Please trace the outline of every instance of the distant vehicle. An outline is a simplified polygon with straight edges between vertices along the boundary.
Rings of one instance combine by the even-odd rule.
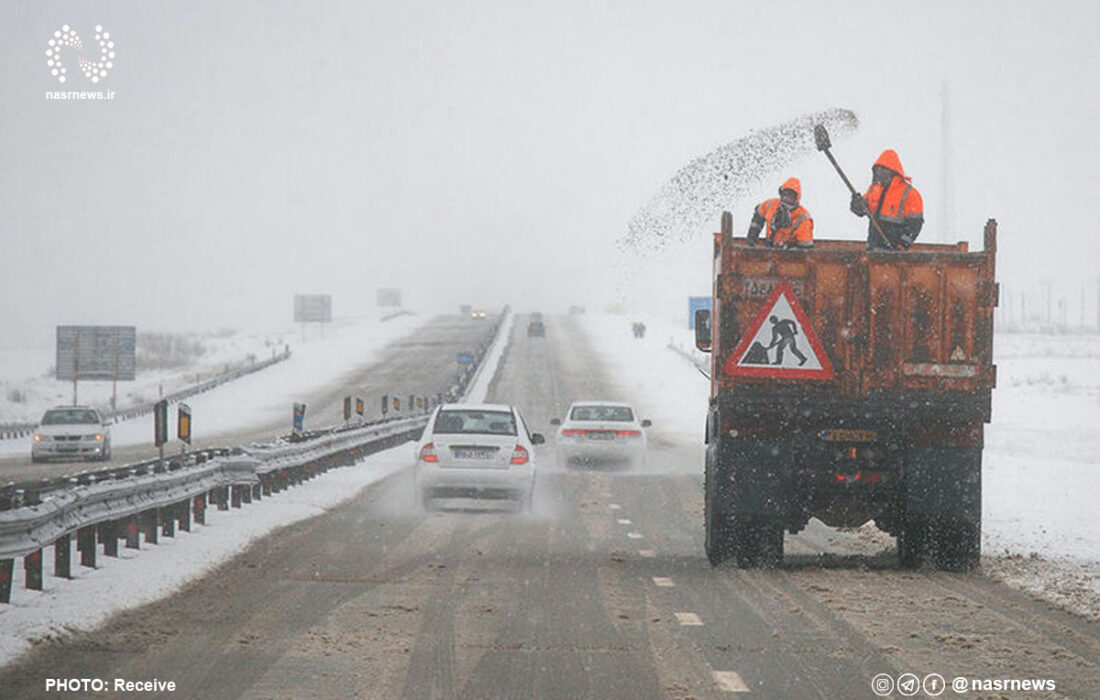
[[[472,312],[472,306],[468,304],[460,305],[460,315],[469,317]]]
[[[647,451],[647,439],[643,428],[651,427],[651,420],[638,421],[635,411],[629,404],[609,401],[578,401],[571,405],[564,420],[554,419],[550,423],[559,427],[557,438],[557,454],[559,466],[625,463],[644,467]]]
[[[528,337],[545,337],[545,326],[542,320],[537,320],[533,319],[528,322],[527,333]]]
[[[417,446],[417,486],[424,509],[432,510],[435,498],[511,499],[518,502],[522,510],[529,512],[536,475],[534,446],[545,442],[544,435],[529,432],[526,422],[515,407],[502,404],[444,404],[435,409]]]
[[[543,316],[542,312],[537,311],[533,311],[530,315],[530,320],[535,321],[543,321]]]
[[[34,463],[54,458],[83,458],[102,461],[109,461],[111,453],[111,439],[110,432],[97,409],[85,406],[60,406],[46,410],[33,436],[31,455]]]
[[[471,317],[474,319],[483,319],[487,318],[487,314],[484,310],[480,309],[475,309],[471,311]]]
[[[569,308],[569,313],[572,315],[581,315],[585,313],[585,306],[574,305]]]

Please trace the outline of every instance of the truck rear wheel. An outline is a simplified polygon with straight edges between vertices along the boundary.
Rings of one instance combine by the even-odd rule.
[[[755,518],[738,522],[735,528],[734,539],[736,543],[737,564],[741,568],[775,568],[783,562],[783,526],[770,518]]]
[[[704,499],[705,539],[705,549],[708,560],[712,566],[716,566],[735,555],[734,538],[732,524],[728,516],[720,512],[718,506],[717,480],[709,460],[705,472]]]
[[[902,529],[897,536],[897,544],[899,561],[902,567],[910,569],[917,569],[921,567],[925,560],[928,537],[926,524],[922,520],[912,519],[906,521]]]

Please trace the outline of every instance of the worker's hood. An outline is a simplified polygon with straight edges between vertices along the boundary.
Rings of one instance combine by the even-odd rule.
[[[797,198],[796,203],[800,203],[801,197],[801,188],[800,179],[793,177],[791,177],[780,186],[779,191],[780,195],[785,188],[796,192]]]
[[[883,151],[874,164],[875,165],[884,167],[896,173],[906,180],[911,180],[904,172],[900,159],[895,151],[891,149],[888,149]]]

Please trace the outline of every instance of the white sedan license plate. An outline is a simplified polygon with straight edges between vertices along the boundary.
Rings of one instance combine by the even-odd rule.
[[[614,433],[606,431],[601,431],[597,432],[590,432],[588,435],[589,439],[598,440],[610,440],[614,439],[615,435]]]
[[[496,450],[473,448],[453,448],[454,457],[461,459],[466,459],[489,460],[493,458]]]

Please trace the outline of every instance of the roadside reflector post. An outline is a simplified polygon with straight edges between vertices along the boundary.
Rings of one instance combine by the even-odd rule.
[[[26,590],[34,590],[41,591],[43,588],[43,553],[41,549],[24,556],[25,584]]]
[[[77,535],[77,547],[81,557],[81,565],[87,567],[92,568],[96,568],[96,525],[91,525],[79,529]]]
[[[145,535],[146,544],[157,544],[159,540],[159,523],[158,510],[154,508],[147,511],[142,514],[143,527]]]
[[[63,535],[54,542],[54,576],[60,578],[71,579],[71,535]]]
[[[126,542],[125,547],[128,549],[140,549],[140,531],[137,517],[136,516],[129,519],[125,525],[125,538]]]
[[[191,532],[191,513],[188,500],[184,500],[175,506],[176,514],[177,514],[178,526],[181,531],[187,532]]]
[[[205,514],[206,502],[204,496],[195,496],[193,503],[193,514],[195,523],[202,525],[205,525]]]
[[[162,524],[161,531],[161,535],[165,537],[175,537],[175,521],[171,514],[170,509],[161,509],[163,510],[158,514]]]
[[[103,546],[104,555],[111,557],[118,557],[118,529],[116,521],[107,521],[99,524],[98,528],[99,532],[99,539]]]
[[[0,561],[0,603],[9,604],[11,596],[11,588],[14,566],[14,559],[4,559]]]

